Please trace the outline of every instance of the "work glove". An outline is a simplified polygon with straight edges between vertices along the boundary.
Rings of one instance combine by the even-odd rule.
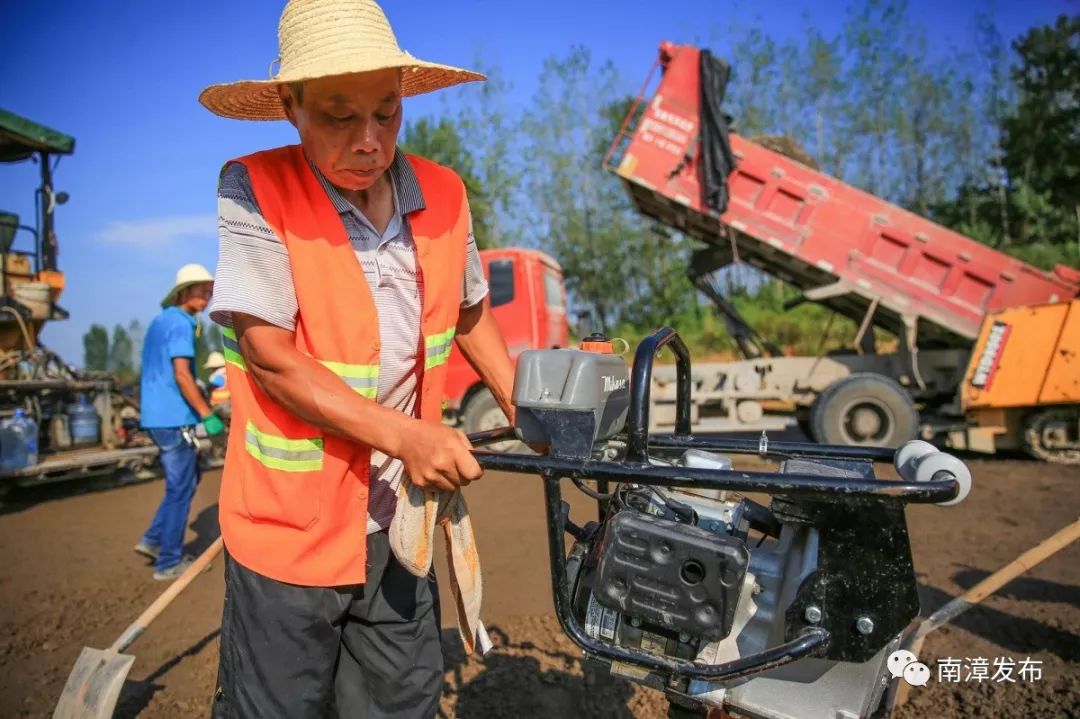
[[[458,628],[467,655],[478,650],[481,657],[491,650],[492,644],[479,615],[482,601],[482,582],[477,547],[467,507],[461,490],[447,491],[442,490],[428,491],[415,486],[406,473],[399,484],[395,513],[388,531],[391,549],[398,562],[416,577],[426,578],[431,570],[435,540],[435,526],[442,525],[450,579],[449,585],[458,615]]]
[[[212,413],[202,419],[202,423],[207,433],[207,435],[212,437],[222,434],[225,429],[223,421],[216,414]]]

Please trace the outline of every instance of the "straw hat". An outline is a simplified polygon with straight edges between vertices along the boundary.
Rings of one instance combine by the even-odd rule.
[[[173,286],[161,302],[161,307],[169,307],[175,304],[177,296],[182,290],[192,285],[215,281],[212,275],[204,266],[197,264],[187,264],[179,269]]]
[[[226,362],[223,353],[216,351],[212,351],[208,355],[204,365],[204,369],[217,369],[225,366]]]
[[[208,86],[199,96],[199,101],[210,111],[227,118],[255,120],[280,120],[286,117],[278,92],[278,85],[323,77],[396,68],[402,68],[402,92],[404,96],[418,95],[466,82],[485,80],[484,75],[475,72],[420,60],[400,48],[385,14],[375,0],[289,0],[280,17],[278,33],[279,43],[278,72],[268,80],[235,82]]]

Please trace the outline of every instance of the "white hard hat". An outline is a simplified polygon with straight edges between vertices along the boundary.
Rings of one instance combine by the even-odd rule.
[[[213,275],[203,266],[199,264],[187,264],[180,268],[177,273],[174,285],[161,302],[161,307],[168,307],[174,305],[176,301],[177,294],[184,289],[192,285],[210,282],[214,281]]]

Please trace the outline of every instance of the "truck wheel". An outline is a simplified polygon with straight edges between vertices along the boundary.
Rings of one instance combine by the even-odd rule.
[[[834,383],[825,389],[814,403],[811,414],[811,428],[815,441],[830,444],[896,447],[916,437],[919,424],[918,413],[910,396],[897,382],[885,376],[871,373],[856,373]]]
[[[805,436],[805,441],[812,442],[817,441],[814,435],[811,419],[813,412],[814,404],[809,407],[798,407],[795,411],[795,418],[798,429]]]
[[[1028,453],[1038,459],[1061,464],[1080,465],[1080,408],[1053,408],[1038,413],[1028,418],[1024,432],[1024,445]]]
[[[467,434],[506,426],[508,421],[506,416],[488,389],[483,388],[472,395],[468,400],[462,413],[462,430]],[[531,453],[524,444],[516,440],[509,440],[489,445],[484,445],[484,449],[507,453]]]

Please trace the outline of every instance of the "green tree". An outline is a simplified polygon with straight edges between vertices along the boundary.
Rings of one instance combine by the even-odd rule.
[[[127,326],[127,333],[130,338],[133,350],[132,357],[132,365],[136,373],[140,372],[141,366],[141,357],[145,336],[145,330],[141,322],[137,319],[132,319]]]
[[[893,185],[889,163],[893,134],[899,120],[902,85],[905,69],[912,60],[906,49],[905,40],[910,39],[906,6],[902,0],[868,0],[860,5],[851,7],[843,33],[845,49],[850,66],[847,76],[849,98],[848,109],[851,114],[851,129],[858,142],[850,158],[852,164],[851,175],[855,183],[886,199],[899,200],[900,190]]]
[[[970,168],[965,178],[964,185],[984,185],[989,189],[988,197],[990,204],[996,207],[996,218],[1003,234],[1009,223],[1007,175],[1003,166],[1004,152],[1003,145],[1004,119],[1015,103],[1015,87],[1012,82],[1008,54],[1009,49],[991,17],[980,13],[976,18],[978,34],[978,53],[983,69],[982,109],[984,121],[981,125],[989,138],[982,138],[982,143],[992,148],[989,153],[989,161],[979,168],[980,155],[970,154]],[[968,222],[973,224],[977,223],[979,208],[977,202],[971,201],[966,206]],[[985,243],[989,238],[973,234]],[[972,126],[979,127],[980,123],[971,120]]]
[[[1080,18],[1061,16],[1054,24],[1033,28],[1013,44],[1018,57],[1011,72],[1016,100],[1010,104],[1010,92],[1000,91],[990,99],[1001,115],[998,133],[1000,151],[962,187],[957,198],[939,203],[934,209],[936,218],[964,233],[1046,269],[1058,263],[1080,265]],[[995,85],[1002,81],[995,75]]]
[[[780,81],[780,70],[778,60],[777,42],[759,26],[752,26],[734,34],[741,38],[733,47],[730,62],[732,69],[731,79],[725,104],[731,109],[734,127],[741,135],[750,136],[781,131],[781,113],[777,88]]]
[[[610,63],[595,67],[587,49],[575,46],[566,56],[546,59],[537,95],[523,122],[531,173],[525,184],[531,203],[525,235],[536,245],[550,252],[561,263],[574,306],[595,318],[587,329],[613,330],[623,324],[644,327],[670,322],[693,305],[693,292],[685,277],[687,240],[677,235],[669,239],[656,236],[632,206],[619,178],[602,168],[602,160],[631,104],[619,93],[619,81]]]
[[[615,297],[623,300],[619,320],[638,328],[654,328],[668,324],[682,325],[697,309],[695,291],[687,276],[693,241],[682,233],[663,227],[646,225],[640,218],[621,182],[610,173],[602,173],[597,182],[603,190],[597,194],[606,212],[617,219],[624,230],[610,240],[626,245],[625,252],[629,257],[623,294]],[[633,105],[633,97],[610,102],[601,109],[594,157],[604,157]]]
[[[400,142],[401,148],[407,152],[421,156],[454,169],[464,182],[469,198],[474,234],[478,245],[481,249],[491,246],[491,217],[492,213],[487,190],[475,172],[473,158],[455,121],[445,116],[436,121],[425,116],[405,125]]]
[[[524,241],[518,221],[518,205],[525,201],[520,192],[524,174],[524,163],[520,146],[519,119],[508,112],[505,99],[511,87],[497,66],[488,65],[479,56],[472,65],[487,75],[487,81],[478,84],[472,83],[461,86],[458,92],[459,107],[458,126],[474,162],[474,172],[483,189],[488,211],[485,218],[485,244],[490,247],[509,246]]]
[[[1053,25],[1034,28],[1013,44],[1020,60],[1013,73],[1020,99],[1014,112],[1005,118],[1003,143],[1005,168],[1015,184],[1021,216],[1017,225],[1017,240],[1021,245],[1040,240],[1057,244],[1078,239],[1077,221],[1080,210],[1080,14],[1069,17],[1061,15]]]
[[[813,149],[812,153],[820,168],[826,172],[838,176],[842,174],[845,160],[850,153],[850,136],[842,130],[846,111],[843,105],[844,82],[840,38],[826,38],[813,26],[809,16],[803,16],[807,29],[805,52],[796,57],[801,60],[802,67],[787,68],[786,74],[796,82],[800,82],[801,102],[808,100],[813,110],[813,126],[796,135],[807,139],[814,138],[806,146]],[[810,119],[808,113],[796,110],[791,117]]]
[[[923,214],[943,197],[951,196],[992,153],[977,107],[989,86],[980,80],[975,61],[951,49],[931,45],[924,28],[912,22],[904,0],[867,0],[850,5],[844,26],[834,35],[822,32],[811,15],[803,15],[803,34],[778,40],[756,24],[730,34],[738,39],[731,48],[732,82],[725,104],[733,118],[736,132],[774,148],[801,147],[824,172]],[[785,143],[770,143],[780,135]]]
[[[134,346],[131,338],[123,325],[117,324],[114,328],[109,348],[107,369],[116,376],[119,381],[123,383],[132,381],[136,377],[134,355]]]
[[[88,371],[107,371],[109,362],[109,338],[107,329],[103,326],[94,323],[83,336],[84,356],[84,368]]]
[[[529,233],[536,244],[546,249],[560,261],[569,290],[578,308],[588,308],[600,326],[591,329],[610,328],[619,321],[621,308],[627,304],[633,258],[631,234],[639,231],[640,220],[615,212],[605,185],[610,179],[603,176],[595,150],[601,143],[600,131],[605,102],[615,98],[614,74],[610,65],[593,72],[589,52],[583,47],[574,47],[565,58],[548,58],[544,63],[539,89],[522,124],[532,171],[526,182],[532,201]]]

